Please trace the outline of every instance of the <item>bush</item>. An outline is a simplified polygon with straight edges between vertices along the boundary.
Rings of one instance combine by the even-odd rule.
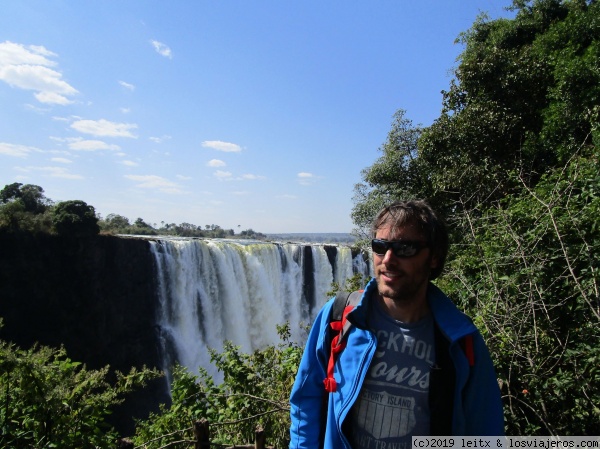
[[[87,370],[85,366],[68,358],[64,349],[54,349],[46,347],[36,347],[26,351],[0,340],[0,447],[23,448],[114,448],[118,436],[115,430],[105,422],[113,407],[123,402],[123,396],[160,375],[157,371],[132,369],[127,375],[116,373],[116,382],[112,386],[108,381],[109,367],[98,370]]]
[[[193,440],[192,423],[204,417],[211,425],[211,442],[229,445],[248,444],[254,440],[256,427],[260,425],[266,432],[268,445],[281,448],[289,446],[289,396],[302,354],[302,348],[289,341],[289,326],[285,325],[278,329],[283,341],[280,345],[268,347],[250,354],[242,354],[232,343],[226,343],[223,353],[211,352],[211,360],[223,374],[223,382],[217,385],[204,369],[200,369],[198,378],[179,366],[174,369],[172,387],[172,403],[169,407],[162,405],[160,414],[152,414],[146,421],[138,422],[134,444],[150,449],[165,447],[170,443]]]

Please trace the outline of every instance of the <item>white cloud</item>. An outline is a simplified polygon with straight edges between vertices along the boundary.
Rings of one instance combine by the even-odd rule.
[[[26,158],[31,152],[36,151],[41,151],[36,148],[22,145],[0,142],[0,155],[5,155],[15,157]]]
[[[152,39],[151,43],[156,51],[161,55],[170,59],[172,59],[172,52],[170,48],[166,45],[158,41]]]
[[[126,114],[128,114],[132,111],[130,110],[132,109],[123,107],[121,108],[120,109],[121,113]]]
[[[99,140],[70,139],[70,141],[68,145],[69,149],[77,151],[94,151],[105,150],[116,151],[121,150],[119,146],[115,144],[109,144],[103,141]]]
[[[224,161],[216,159],[213,159],[208,162],[207,163],[206,165],[210,167],[222,167],[226,166],[226,163]]]
[[[126,175],[125,178],[129,179],[138,183],[136,186],[140,188],[152,189],[167,193],[174,194],[180,194],[184,193],[178,184],[168,180],[162,177],[154,175]]]
[[[70,164],[73,162],[70,159],[57,157],[55,158],[51,158],[51,161],[59,163]]]
[[[76,95],[78,91],[61,78],[63,74],[49,67],[54,67],[58,64],[49,58],[58,56],[41,46],[26,46],[8,41],[0,43],[0,79],[13,87],[35,91],[35,97],[40,103],[66,105],[74,102],[68,97]]]
[[[266,179],[264,176],[251,174],[244,174],[243,176],[242,174],[242,179],[247,180],[257,180]]]
[[[82,133],[98,136],[117,137],[121,137],[138,138],[129,131],[137,128],[137,124],[121,123],[110,122],[104,119],[99,120],[77,120],[71,124],[71,128],[72,128]]]
[[[298,180],[300,185],[309,186],[307,185],[312,185],[318,177],[315,175],[311,173],[305,172],[301,172],[297,174]]]
[[[218,170],[213,174],[218,178],[221,179],[229,179],[232,177],[232,173],[230,172]]]
[[[172,137],[169,135],[164,135],[160,137],[150,137],[149,140],[150,140],[158,144],[159,144],[167,140],[170,140]]]
[[[242,148],[239,145],[232,143],[220,141],[202,141],[202,146],[225,152],[241,152]]]
[[[135,90],[135,85],[128,83],[124,81],[118,81],[119,84],[123,87],[131,91]]]
[[[120,162],[122,165],[134,167],[140,165],[136,162],[128,160],[125,160]]]
[[[177,178],[184,181],[191,180],[192,178],[193,177],[182,175],[176,175],[176,179]]]

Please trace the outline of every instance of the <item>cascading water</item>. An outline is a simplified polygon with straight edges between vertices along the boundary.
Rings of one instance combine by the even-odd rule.
[[[294,341],[303,341],[306,326],[312,322],[317,312],[328,299],[327,295],[333,281],[343,286],[346,280],[357,272],[369,276],[369,265],[360,254],[353,258],[351,249],[343,246],[305,245],[286,243],[267,243],[250,241],[183,239],[164,238],[151,240],[151,247],[156,261],[160,306],[158,318],[163,346],[165,373],[175,363],[185,366],[191,373],[197,373],[199,367],[203,367],[218,381],[219,375],[211,364],[207,348],[222,350],[223,342],[227,340],[240,347],[243,352],[249,352],[278,342],[277,326],[288,321]]]

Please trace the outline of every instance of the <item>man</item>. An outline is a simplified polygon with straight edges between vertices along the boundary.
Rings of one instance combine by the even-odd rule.
[[[320,312],[311,330],[291,395],[291,448],[410,449],[412,436],[439,435],[503,435],[504,422],[500,392],[489,352],[477,328],[431,281],[441,275],[448,250],[448,236],[445,226],[426,202],[422,201],[397,202],[383,209],[374,221],[372,232],[373,263],[375,278],[368,283],[358,305],[347,317],[353,324],[347,334],[347,345],[337,356],[334,369],[335,391],[327,393],[324,387],[331,347],[327,335],[333,301],[329,301]]]

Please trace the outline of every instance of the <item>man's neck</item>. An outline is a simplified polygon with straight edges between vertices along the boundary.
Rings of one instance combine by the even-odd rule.
[[[378,294],[378,300],[386,313],[396,320],[405,323],[411,323],[418,322],[430,313],[430,309],[426,297],[425,293],[412,299],[395,299],[384,297]]]

